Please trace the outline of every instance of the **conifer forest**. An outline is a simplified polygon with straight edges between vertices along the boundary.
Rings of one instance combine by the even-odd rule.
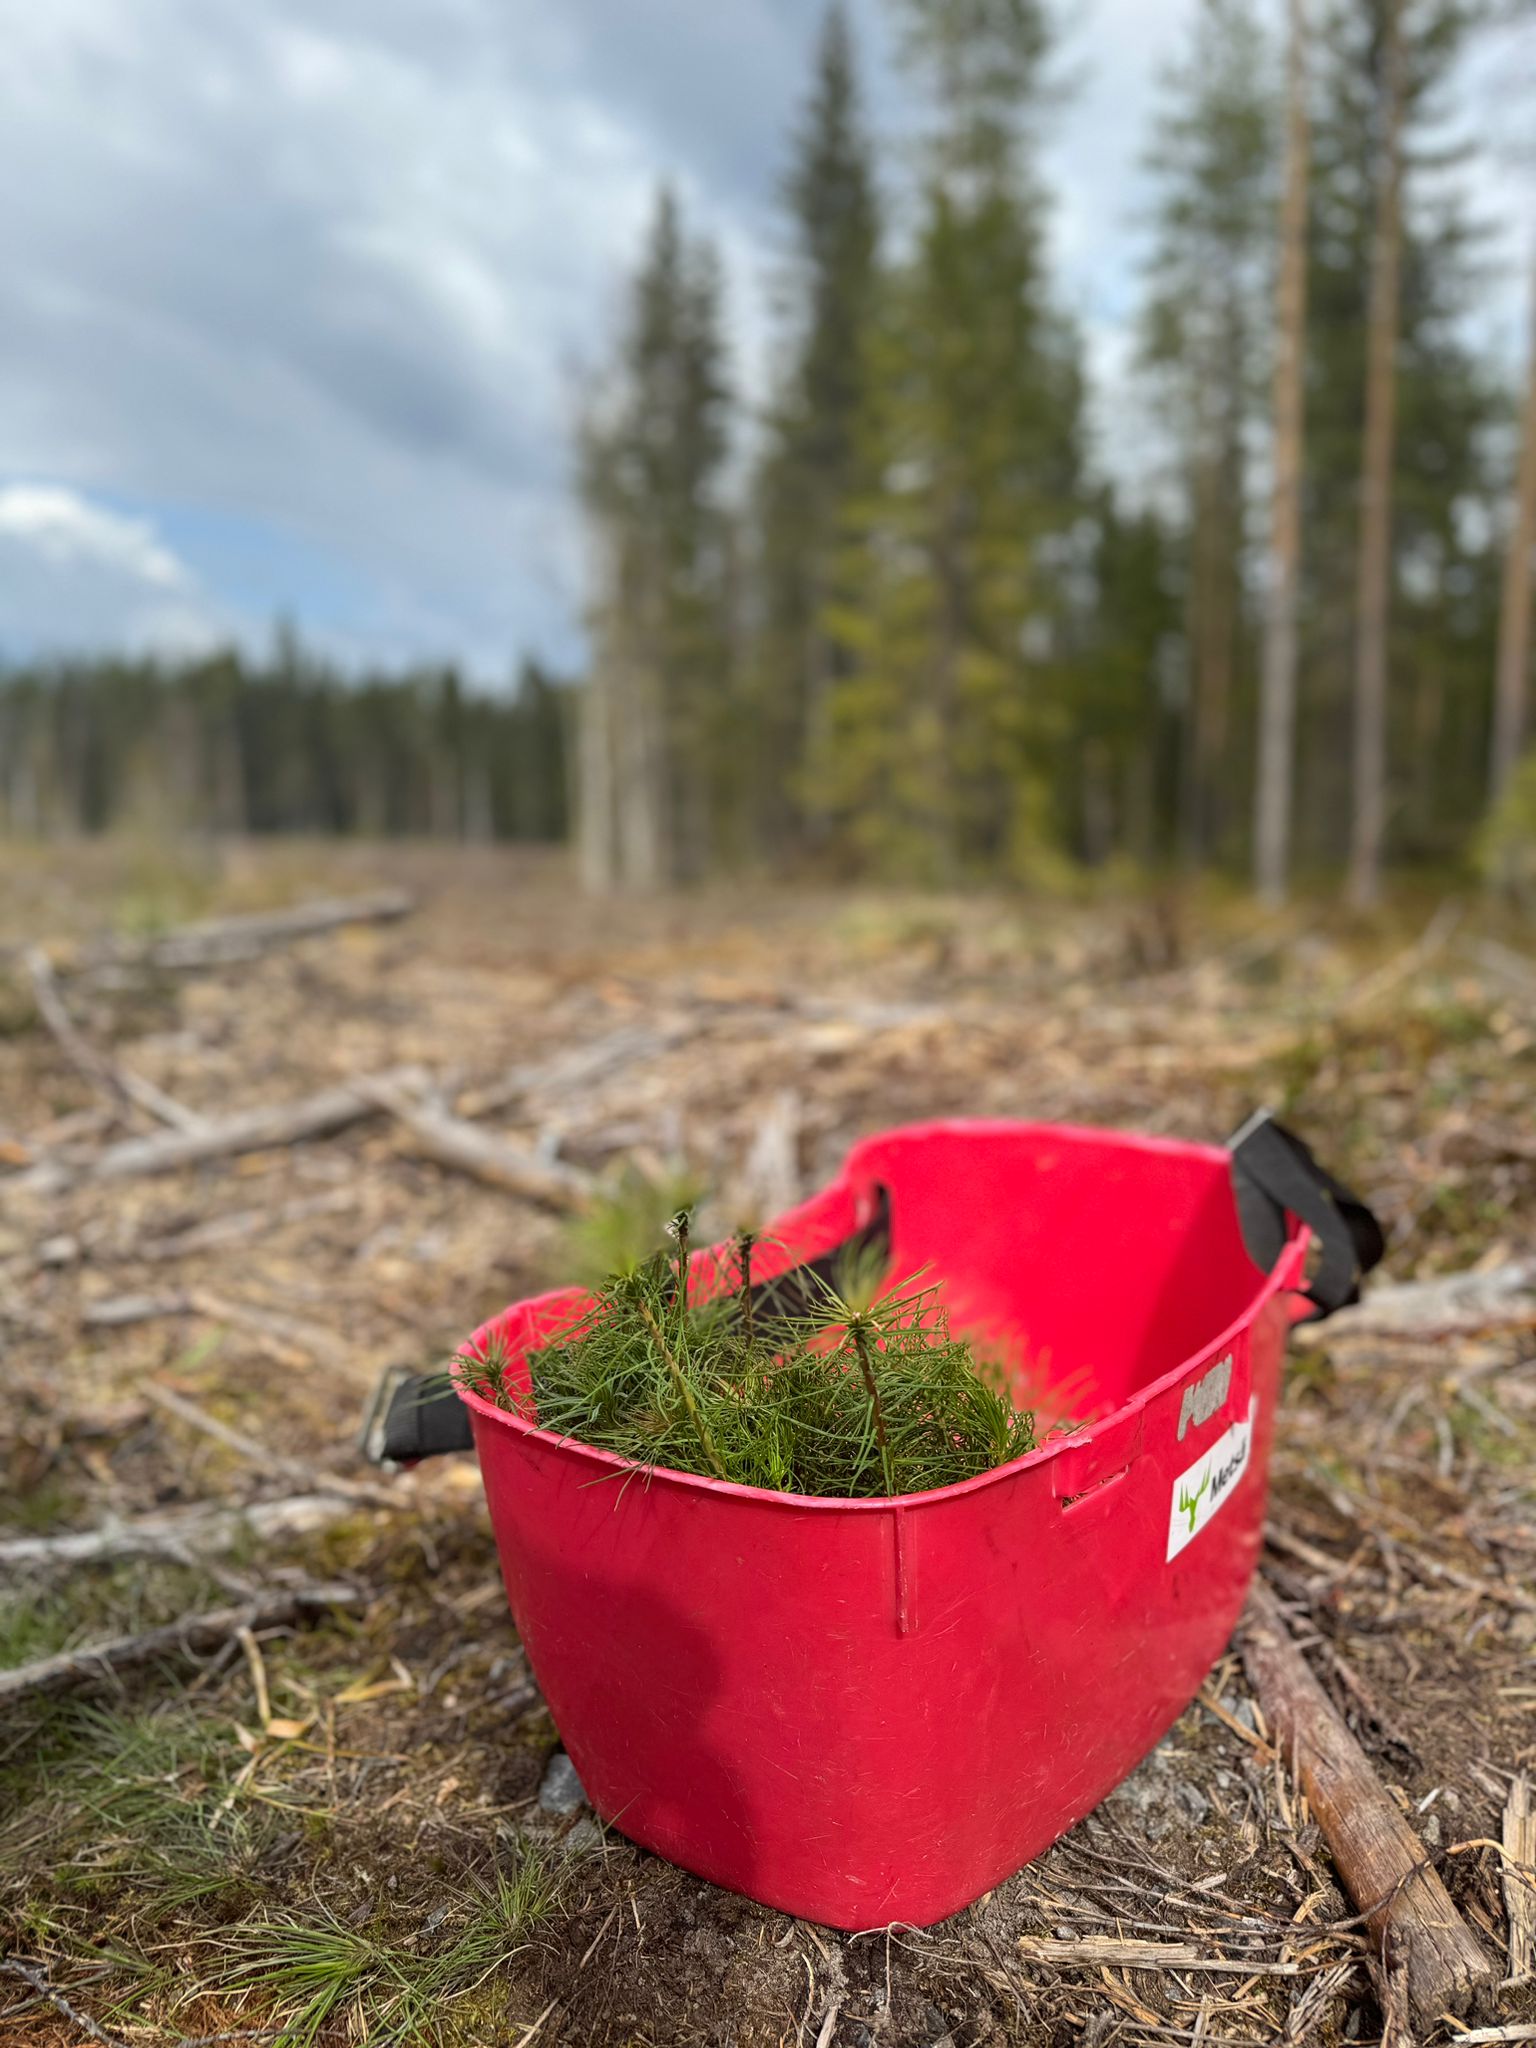
[[[1133,205],[1149,228],[1125,380],[1136,417],[1097,423],[1090,351],[1053,278],[1044,148],[1061,61],[1041,0],[889,0],[906,120],[876,129],[854,31],[832,0],[797,108],[785,108],[766,388],[743,386],[720,256],[663,184],[609,336],[588,362],[570,456],[584,532],[586,661],[555,679],[532,663],[495,690],[455,673],[344,674],[283,632],[270,655],[13,663],[0,680],[0,816],[9,832],[104,829],[150,803],[201,829],[556,839],[572,834],[590,887],[647,889],[740,870],[934,884],[1049,882],[1076,867],[1225,872],[1277,901],[1297,876],[1374,902],[1387,870],[1519,867],[1536,822],[1528,739],[1536,488],[1536,347],[1517,366],[1498,357],[1475,319],[1491,261],[1472,178],[1482,138],[1446,117],[1448,82],[1476,42],[1520,19],[1518,0],[1293,0],[1282,20],[1248,0],[1201,0],[1166,63]],[[1134,478],[1106,442],[1143,444]]]

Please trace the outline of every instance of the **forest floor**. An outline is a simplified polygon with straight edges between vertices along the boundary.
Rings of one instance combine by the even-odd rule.
[[[565,1272],[581,1249],[559,1211],[423,1157],[420,1133],[370,1102],[316,1135],[147,1175],[123,1143],[407,1068],[406,1082],[542,1161],[594,1172],[689,1159],[719,1202],[773,1206],[826,1177],[861,1132],[934,1113],[1024,1115],[1222,1139],[1260,1102],[1288,1116],[1385,1217],[1393,1282],[1536,1253],[1536,954],[1477,901],[1410,903],[1365,929],[1320,902],[1260,923],[1236,901],[1097,894],[1073,901],[736,891],[604,908],[573,901],[561,862],[529,853],[276,845],[172,853],[146,846],[5,851],[0,934],[0,1668],[254,1601],[247,1627],[98,1684],[0,1707],[0,2043],[441,2042],[829,2048],[1371,2040],[1381,2029],[1362,1933],[1231,1652],[1147,1764],[1037,1863],[940,1927],[842,1936],[721,1893],[538,1796],[556,1738],[507,1618],[474,1460],[449,1457],[384,1480],[353,1449],[362,1404],[383,1366],[435,1367],[488,1312]],[[1332,1323],[1294,1353],[1278,1430],[1267,1572],[1333,1695],[1503,1974],[1510,1928],[1497,1839],[1512,1777],[1536,1759],[1536,1306],[1495,1316]],[[411,892],[413,914],[275,945],[246,960],[178,964],[159,936],[193,920],[390,887]],[[286,1502],[231,1541],[206,1506]],[[52,1538],[106,1528],[120,1554],[72,1562]],[[341,1596],[296,1620],[270,1603],[313,1581]],[[1536,2023],[1531,1986],[1501,1993],[1499,2022]]]

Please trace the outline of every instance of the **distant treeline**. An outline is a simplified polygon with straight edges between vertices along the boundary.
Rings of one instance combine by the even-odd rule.
[[[345,675],[285,635],[265,662],[232,650],[193,660],[75,660],[0,670],[0,832],[96,832],[145,822],[219,833],[279,832],[549,841],[566,836],[568,692],[532,663],[524,663],[514,690],[500,695],[469,686],[452,667],[393,674]]]

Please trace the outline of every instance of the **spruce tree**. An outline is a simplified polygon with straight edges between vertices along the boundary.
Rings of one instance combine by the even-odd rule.
[[[1187,57],[1168,74],[1149,167],[1155,182],[1151,291],[1143,316],[1143,358],[1156,380],[1173,434],[1183,516],[1188,663],[1180,805],[1180,847],[1192,863],[1218,850],[1242,814],[1235,797],[1249,785],[1241,770],[1251,725],[1254,641],[1248,557],[1252,533],[1252,448],[1263,405],[1269,350],[1274,244],[1276,141],[1270,53],[1250,0],[1201,0]]]
[[[1501,397],[1469,343],[1465,316],[1480,287],[1480,236],[1456,176],[1466,157],[1444,134],[1445,89],[1476,17],[1460,0],[1403,0],[1402,164],[1400,282],[1393,365],[1395,383],[1385,653],[1384,855],[1455,858],[1482,806],[1498,582],[1490,428],[1500,415]],[[1350,851],[1359,582],[1361,431],[1365,415],[1369,297],[1388,58],[1389,0],[1331,0],[1318,16],[1308,296],[1310,309],[1303,531],[1303,583],[1297,843],[1303,859],[1336,866]]]
[[[1041,835],[1052,743],[1061,733],[1064,593],[1059,554],[1079,508],[1079,371],[1075,339],[1053,308],[1044,271],[1042,201],[1033,161],[1048,36],[1036,0],[900,0],[904,54],[932,110],[912,253],[884,281],[871,330],[858,442],[859,477],[847,511],[829,620],[840,664],[810,780],[856,858],[889,871],[944,881],[1025,861]]]
[[[1307,226],[1310,174],[1309,37],[1306,0],[1287,0],[1284,172],[1275,310],[1270,427],[1270,510],[1254,807],[1254,883],[1261,897],[1273,908],[1285,899],[1290,873],[1295,758],[1306,339]]]
[[[731,534],[722,492],[728,427],[717,258],[707,242],[687,236],[674,196],[662,190],[612,376],[585,423],[580,477],[594,563],[591,626],[595,653],[585,695],[579,762],[583,871],[589,886],[650,888],[698,877],[712,859],[728,819],[736,758],[729,693]]]
[[[839,522],[853,476],[854,438],[866,367],[868,328],[875,285],[879,223],[869,144],[863,127],[853,45],[844,8],[835,3],[825,16],[810,99],[799,125],[782,196],[791,232],[791,255],[783,293],[785,331],[757,490],[758,613],[752,679],[765,745],[758,788],[760,827],[772,851],[791,850],[816,831],[817,819],[806,809],[801,766],[818,745],[839,657],[825,620]]]

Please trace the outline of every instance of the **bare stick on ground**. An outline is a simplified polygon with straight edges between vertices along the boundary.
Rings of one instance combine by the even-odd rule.
[[[389,1112],[410,1132],[421,1152],[439,1164],[532,1201],[563,1210],[578,1210],[586,1205],[596,1185],[592,1176],[567,1164],[542,1158],[529,1148],[423,1103],[405,1088],[386,1078],[358,1084],[375,1104]]]
[[[1373,1288],[1359,1305],[1342,1310],[1325,1324],[1329,1344],[1356,1337],[1401,1337],[1425,1340],[1471,1334],[1502,1327],[1521,1327],[1536,1320],[1536,1259],[1517,1259],[1482,1272],[1474,1270]],[[1299,1325],[1294,1337],[1304,1345],[1315,1342],[1322,1325]]]
[[[202,1123],[201,1128],[126,1140],[106,1148],[78,1170],[81,1179],[120,1180],[157,1175],[255,1151],[284,1147],[337,1132],[377,1113],[379,1105],[367,1091],[375,1083],[402,1087],[425,1078],[420,1068],[401,1068],[382,1075],[336,1085],[290,1102],[252,1109]],[[18,1177],[10,1186],[33,1180],[50,1186],[71,1177],[69,1169],[45,1164],[32,1175]]]
[[[26,1984],[38,2000],[51,2006],[91,2041],[102,2044],[102,2048],[126,2048],[120,2037],[106,2033],[92,2018],[52,1985],[45,1972],[35,1965],[22,1962],[14,1958],[2,1958],[0,1962],[0,1970]]]
[[[115,1108],[138,1107],[173,1129],[188,1131],[202,1128],[203,1119],[148,1081],[117,1064],[92,1045],[76,1025],[62,997],[53,964],[41,948],[30,948],[23,956],[38,1013],[71,1065]]]
[[[231,1551],[247,1541],[276,1542],[313,1535],[356,1511],[358,1503],[347,1495],[322,1491],[259,1501],[240,1507],[197,1507],[153,1513],[108,1523],[100,1528],[52,1535],[0,1539],[0,1572],[11,1575],[29,1571],[45,1572],[140,1557],[207,1558]]]
[[[263,1473],[280,1473],[292,1482],[318,1490],[327,1490],[366,1505],[397,1506],[399,1497],[383,1487],[324,1472],[307,1462],[283,1455],[205,1411],[200,1405],[153,1379],[142,1387],[146,1398],[179,1421],[224,1445]]]
[[[353,898],[312,900],[280,911],[205,921],[174,929],[141,943],[117,941],[93,955],[90,961],[145,965],[162,970],[197,969],[247,961],[280,946],[353,924],[390,922],[407,916],[415,907],[414,897],[399,891],[384,891]]]
[[[236,1607],[207,1611],[138,1635],[114,1638],[0,1672],[0,1706],[23,1699],[98,1688],[125,1672],[165,1658],[205,1654],[237,1636],[240,1630],[286,1626],[331,1607],[356,1604],[360,1597],[357,1589],[340,1583],[271,1592]]]
[[[1242,1633],[1242,1653],[1247,1674],[1282,1754],[1291,1761],[1345,1884],[1380,1947],[1389,1991],[1400,1981],[1415,2021],[1427,2030],[1443,2013],[1478,2017],[1495,1981],[1495,1968],[1461,1918],[1420,1843],[1380,1783],[1365,1754],[1333,1708],[1290,1635],[1275,1599],[1259,1581],[1250,1592]]]
[[[1503,1844],[1506,1854],[1504,1885],[1509,1927],[1509,1976],[1518,1983],[1536,1974],[1536,1807],[1532,1801],[1529,1781],[1522,1773],[1513,1780],[1503,1816]]]
[[[313,1359],[341,1361],[344,1351],[333,1333],[320,1326],[256,1304],[229,1300],[202,1288],[108,1297],[85,1304],[79,1315],[85,1328],[120,1328],[161,1318],[202,1317],[240,1331],[248,1338],[285,1362],[304,1364]]]

